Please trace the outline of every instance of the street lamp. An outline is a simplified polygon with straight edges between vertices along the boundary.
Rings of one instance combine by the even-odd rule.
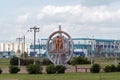
[[[36,37],[36,32],[39,32],[39,28],[38,28],[35,26],[30,28],[30,32],[32,32],[33,30],[34,34],[34,65],[35,63],[35,56],[36,52],[35,49]]]
[[[39,52],[40,64],[42,63],[42,55],[40,51],[41,47],[40,40],[38,38],[39,48]]]
[[[89,42],[91,46],[91,53],[90,57],[91,61],[91,65],[92,65],[94,61],[93,60],[95,59],[93,59],[94,47],[94,40],[92,39],[91,38]]]
[[[116,40],[114,43],[115,51],[114,49],[115,59],[115,64],[117,64],[117,55],[118,49],[117,51],[117,46],[119,46],[119,42]],[[119,50],[119,47],[118,48]]]
[[[16,38],[16,42],[18,39],[18,52],[17,50],[18,56],[18,66],[20,66],[20,41],[22,41],[22,38]]]
[[[8,42],[8,56],[10,59],[10,44]]]
[[[26,34],[30,31],[28,29],[27,31],[23,36],[23,58],[25,58],[25,46],[26,36],[25,38]]]

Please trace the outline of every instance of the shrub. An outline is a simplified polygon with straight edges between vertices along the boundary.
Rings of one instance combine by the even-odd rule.
[[[2,73],[2,69],[0,67],[0,75]]]
[[[74,66],[78,64],[77,57],[73,57],[70,61],[70,65],[71,64]]]
[[[20,65],[24,65],[22,66],[27,65],[33,64],[34,60],[33,62],[33,59],[20,59]],[[10,61],[10,65],[18,65],[18,57],[15,56],[11,58]],[[39,63],[39,61],[36,61],[36,63]]]
[[[100,65],[98,64],[93,64],[91,68],[90,67],[90,72],[95,73],[99,73],[100,71]]]
[[[42,64],[45,65],[49,65],[53,63],[48,59],[48,58],[44,58]]]
[[[41,66],[36,64],[34,65],[35,64],[31,64],[27,66],[27,70],[29,74],[41,74],[42,72],[42,67]]]
[[[70,61],[70,62],[72,65],[83,64],[90,64],[90,62],[87,58],[79,56],[77,57],[73,57]]]
[[[120,64],[118,64],[116,68],[117,71],[120,72]]]
[[[34,60],[33,62],[33,59],[23,59],[23,61],[24,65],[28,65],[33,64]]]
[[[104,71],[107,72],[115,72],[117,70],[116,66],[112,64],[113,65],[109,65],[105,66]]]
[[[9,72],[13,74],[15,74],[19,72],[20,70],[20,68],[16,66],[12,65],[9,67]]]
[[[104,69],[105,72],[111,72],[111,69],[110,65],[106,65]]]
[[[47,75],[48,74],[52,74],[56,73],[56,67],[53,65],[48,65],[46,68]]]
[[[110,68],[111,72],[115,72],[116,70],[116,66],[112,64]]]
[[[10,65],[18,65],[18,57],[14,56],[10,59]]]
[[[56,72],[59,73],[65,73],[66,67],[62,65],[57,65],[56,68]]]

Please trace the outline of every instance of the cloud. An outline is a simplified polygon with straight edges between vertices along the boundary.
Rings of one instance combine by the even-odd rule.
[[[109,9],[109,7],[105,6],[99,6],[91,7],[87,7],[79,5],[75,5],[73,6],[46,6],[42,8],[42,9],[37,16],[37,19],[40,20],[50,20],[55,21],[53,20],[64,21],[74,23],[79,23],[83,22],[81,23],[94,22],[101,22],[106,21],[111,19],[113,20],[120,19],[120,9],[118,9],[114,11]]]
[[[20,36],[31,27],[35,25],[36,25],[41,28],[39,33],[37,33],[37,37],[42,38],[48,38],[49,35],[53,32],[57,30],[58,30],[58,26],[60,25],[62,26],[62,30],[68,33],[72,37],[89,37],[93,35],[98,38],[111,38],[120,37],[118,36],[120,35],[116,36],[116,33],[118,33],[120,29],[119,27],[120,25],[119,20],[120,22],[120,14],[119,3],[114,3],[114,1],[110,2],[108,6],[107,1],[105,4],[101,5],[103,1],[103,0],[101,1],[100,5],[94,2],[95,5],[92,4],[91,0],[89,0],[90,3],[85,2],[86,5],[81,4],[83,3],[74,4],[74,5],[67,4],[58,6],[58,5],[46,5],[39,7],[35,7],[31,6],[26,9],[23,7],[18,11],[17,12],[18,8],[15,13],[18,17],[14,19],[13,17],[10,17],[5,20],[8,20],[3,22],[1,21],[0,25],[2,30],[1,33],[1,38],[6,39],[15,39]],[[33,33],[28,33],[26,36],[27,41],[30,40],[34,41],[33,40]],[[9,30],[4,29],[4,31],[2,28],[4,27],[8,29]],[[94,6],[85,6],[88,5],[89,5],[89,4]],[[25,14],[20,14],[20,13],[24,13]],[[13,27],[14,29],[10,28]],[[19,17],[18,15],[19,12]],[[4,24],[5,23],[7,24]],[[4,36],[5,35],[7,36]]]
[[[30,15],[30,13],[25,13],[25,14],[17,17],[17,22],[19,23],[23,23],[27,21]]]
[[[90,6],[76,5],[59,6],[55,6],[51,5],[45,6],[40,10],[38,15],[37,16],[37,20],[40,21],[44,22],[43,26],[44,30],[43,33],[45,32],[46,32],[45,35],[49,35],[51,30],[52,32],[54,28],[50,26],[58,26],[60,22],[61,25],[62,23],[62,28],[67,32],[73,37],[87,37],[93,35],[97,38],[114,38],[116,37],[116,33],[118,33],[120,29],[119,27],[120,25],[119,23],[120,19],[120,10],[117,6],[116,8],[111,4],[112,5],[108,5]],[[43,35],[45,34],[41,34]],[[115,6],[115,3],[114,4]]]

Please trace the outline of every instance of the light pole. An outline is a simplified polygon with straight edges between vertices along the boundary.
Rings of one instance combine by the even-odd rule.
[[[27,31],[23,36],[23,58],[25,58],[25,46],[26,36],[25,38],[26,34],[30,31],[28,29]]]
[[[40,65],[42,62],[42,55],[40,51],[41,47],[40,40],[38,38],[39,48],[39,53]]]
[[[36,51],[35,50],[36,38],[36,32],[39,32],[39,27],[38,29],[36,26],[32,27],[30,29],[31,33],[33,29],[34,35],[34,65],[35,63],[35,57]]]
[[[8,42],[8,56],[10,59],[10,44]]]
[[[117,66],[117,55],[118,49],[117,51],[117,46],[119,46],[119,42],[117,42],[117,39],[114,43],[115,51],[114,49],[115,59],[115,63]],[[119,50],[119,47],[118,48]]]
[[[91,38],[89,42],[91,46],[91,56],[90,54],[91,62],[91,66],[94,62],[93,56],[94,50],[94,42],[93,38],[92,39]],[[91,36],[93,37],[94,37],[95,36]]]
[[[18,56],[18,66],[20,66],[20,41],[22,41],[22,38],[16,38],[17,41],[18,39],[18,52],[17,50]]]

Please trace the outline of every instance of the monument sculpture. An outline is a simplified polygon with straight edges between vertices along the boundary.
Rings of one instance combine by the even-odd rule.
[[[47,51],[47,55],[51,62],[56,65],[60,65],[61,63],[61,65],[66,64],[67,64],[67,63],[70,59],[72,56],[74,51],[74,47],[73,42],[70,36],[70,35],[65,32],[61,30],[61,26],[59,26],[59,30],[55,32],[54,32],[49,36],[46,47]]]

